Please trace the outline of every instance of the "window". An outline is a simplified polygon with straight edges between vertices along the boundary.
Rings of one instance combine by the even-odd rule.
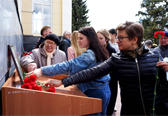
[[[51,0],[34,0],[33,8],[34,12],[33,15],[33,33],[40,33],[41,28],[46,25],[51,26]]]

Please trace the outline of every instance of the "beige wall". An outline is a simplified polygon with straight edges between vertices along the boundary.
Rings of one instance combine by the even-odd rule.
[[[32,11],[32,0],[22,0],[22,19],[23,33],[25,35],[33,35],[32,32],[32,14],[33,16]]]
[[[53,21],[52,25],[52,29],[53,33],[54,33],[59,36],[61,36],[63,32],[62,31],[62,0],[53,0],[53,7],[52,5],[53,9],[53,14],[52,23]]]
[[[33,23],[32,25],[32,18],[33,14],[32,13],[33,9],[32,7],[33,3],[31,2],[34,0],[22,0],[22,18],[23,34],[25,35],[29,35],[40,36],[40,34],[33,34],[32,27]],[[63,32],[62,31],[62,0],[52,0],[53,4],[52,5],[52,27],[51,25],[52,29],[53,33],[54,33],[59,36],[61,36]]]

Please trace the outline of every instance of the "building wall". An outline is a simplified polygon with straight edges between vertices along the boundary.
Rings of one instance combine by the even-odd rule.
[[[33,13],[32,6],[32,0],[23,0],[22,3],[22,21],[21,19],[23,28],[23,34],[26,35],[32,35],[32,17]]]
[[[51,24],[52,32],[56,34],[58,36],[62,36],[63,32],[66,30],[70,31],[71,33],[72,23],[72,0],[52,0],[52,12],[51,10],[52,15]],[[35,47],[37,43],[38,38],[41,36],[40,33],[33,33],[33,4],[34,0],[22,0],[22,13],[21,17],[23,29],[23,35],[24,33],[23,40],[23,44],[24,50],[28,52],[35,48]]]
[[[53,24],[52,29],[53,33],[54,33],[59,36],[63,35],[62,34],[62,0],[53,0],[53,20],[52,18],[53,23],[51,24]]]
[[[52,21],[51,25],[53,33],[54,33],[59,36],[61,36],[65,30],[67,30],[71,31],[71,14],[72,4],[71,0],[52,0]],[[33,0],[22,0],[22,17],[23,33],[25,35],[26,35],[40,36],[39,32],[38,34],[33,33],[32,29],[33,21],[32,23],[33,11]]]
[[[0,116],[2,113],[2,109],[1,92],[1,88],[9,76],[11,75],[15,68],[15,66],[12,59],[9,57],[8,56],[8,45],[10,45],[14,46],[16,53],[18,57],[19,60],[21,57],[23,42],[23,37],[21,25],[19,21],[19,20],[16,8],[15,1],[17,0],[0,0],[0,29],[1,27],[0,32]],[[9,63],[11,59],[11,66]],[[18,0],[18,4],[20,1],[21,0]]]

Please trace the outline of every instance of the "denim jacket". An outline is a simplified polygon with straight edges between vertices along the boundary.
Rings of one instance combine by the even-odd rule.
[[[70,75],[74,74],[82,70],[90,68],[95,66],[101,63],[102,62],[96,62],[96,58],[93,51],[90,49],[89,49],[86,51],[78,57],[76,57],[73,59],[72,60],[61,63],[58,64],[45,67],[40,68],[42,69],[42,74],[46,76],[52,76],[66,73],[70,73],[68,74]],[[110,78],[109,74],[101,78],[97,79],[96,79],[93,81],[92,81],[85,83],[77,84],[77,87],[83,92],[84,92],[89,89],[97,89],[102,86],[104,86],[104,85],[109,83]]]

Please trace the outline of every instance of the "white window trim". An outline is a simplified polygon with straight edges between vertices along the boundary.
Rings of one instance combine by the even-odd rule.
[[[64,32],[66,30],[70,31],[71,33],[72,29],[72,0],[62,0],[62,32]]]
[[[42,3],[40,4],[41,3],[36,3],[35,0],[31,0],[33,1],[32,4],[32,11],[35,11],[34,10],[34,4],[37,4],[42,5],[42,15],[43,13],[43,5],[50,5],[51,7],[51,27],[50,25],[51,29],[53,25],[53,0],[51,0],[51,4]],[[32,14],[32,34],[40,34],[40,31],[39,33],[35,33],[34,30],[34,14]],[[42,18],[42,24],[43,22],[43,16]],[[35,12],[33,12],[33,13],[34,13]]]

